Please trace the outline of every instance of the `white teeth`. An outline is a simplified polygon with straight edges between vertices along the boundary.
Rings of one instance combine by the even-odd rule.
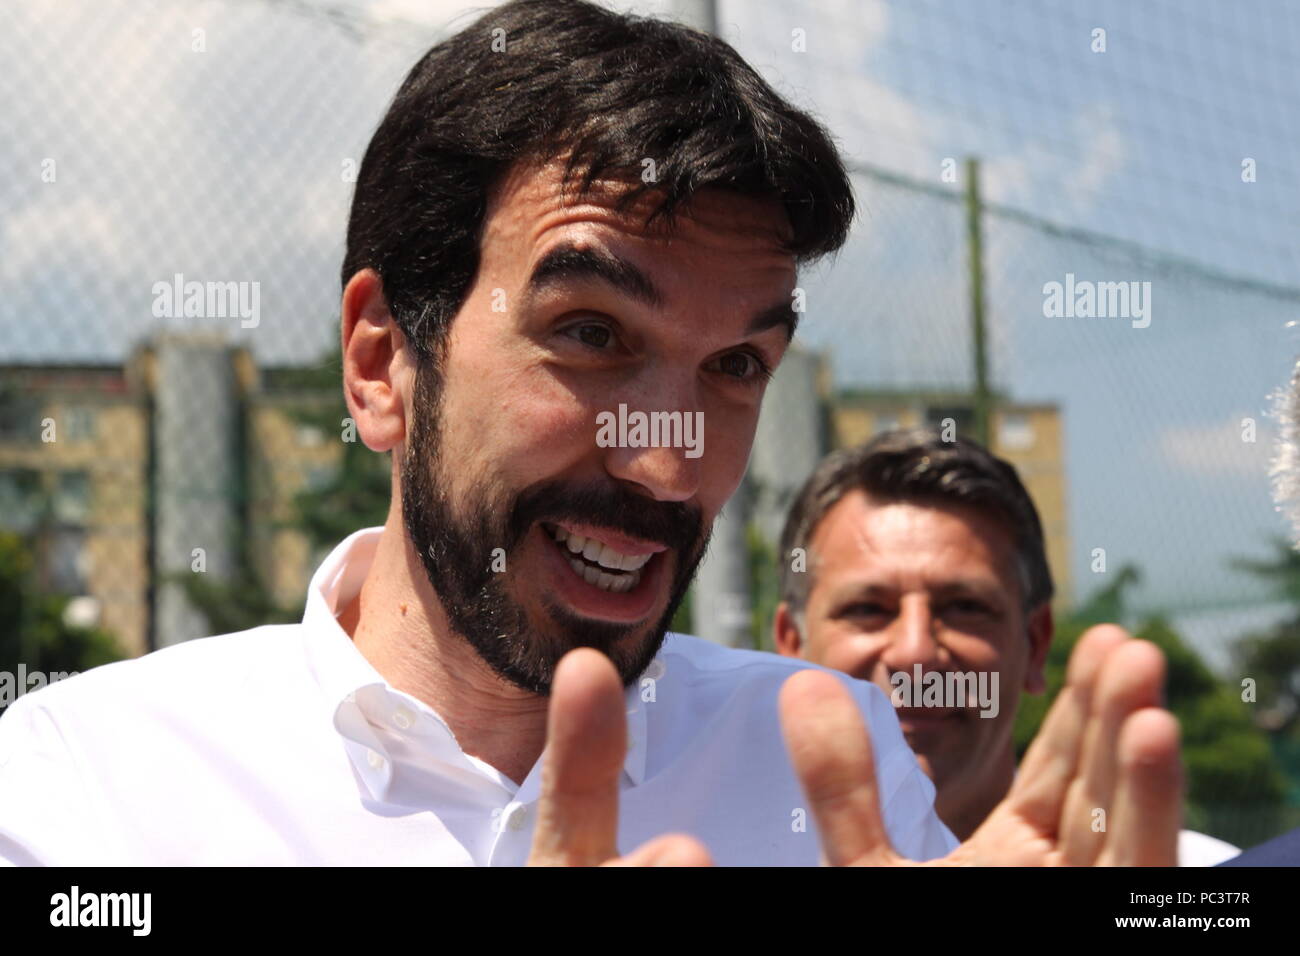
[[[576,574],[594,586],[615,593],[622,593],[630,590],[638,584],[640,579],[640,573],[614,575],[601,572],[579,560],[571,559],[570,564]]]
[[[607,574],[577,560],[571,560],[571,565],[579,576],[590,583],[603,589],[618,593],[630,590],[640,581],[639,571],[651,560],[652,554],[633,555],[625,554],[600,541],[577,534],[559,526],[554,526],[552,532],[554,539],[571,552],[614,572],[628,572],[632,573]]]
[[[633,555],[625,554],[592,538],[588,538],[557,527],[554,536],[557,541],[566,545],[573,554],[581,554],[589,560],[594,561],[611,570],[636,570],[644,566],[653,554]]]

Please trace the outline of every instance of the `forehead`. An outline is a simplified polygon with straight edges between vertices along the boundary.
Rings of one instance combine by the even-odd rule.
[[[879,501],[855,489],[830,508],[816,527],[810,545],[816,564],[817,579],[828,583],[849,577],[886,579],[912,577],[932,584],[941,583],[945,576],[988,574],[1008,582],[1015,582],[1014,548],[1010,533],[996,520],[972,507],[943,503]]]
[[[581,199],[574,195],[574,185],[562,192],[563,161],[554,160],[542,165],[520,165],[493,192],[486,212],[482,246],[483,261],[499,272],[514,266],[521,270],[541,252],[564,239],[642,251],[644,268],[654,268],[656,263],[670,263],[679,273],[724,270],[721,280],[745,286],[787,279],[795,273],[794,258],[779,245],[790,233],[789,221],[777,200],[739,195],[716,189],[705,189],[693,195],[688,205],[679,209],[671,230],[662,217],[647,227],[646,220],[660,198],[650,189],[621,213],[614,208],[620,196],[637,183],[614,179],[600,179]]]

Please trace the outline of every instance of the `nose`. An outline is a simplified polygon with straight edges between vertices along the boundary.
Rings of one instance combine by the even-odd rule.
[[[605,468],[612,477],[631,486],[639,493],[660,501],[685,501],[695,496],[700,488],[705,450],[704,439],[704,416],[690,386],[684,383],[681,388],[661,387],[618,403],[604,420],[614,427],[604,430],[601,444],[605,444]]]
[[[687,457],[688,448],[674,445],[665,440],[659,445],[625,445],[608,449],[605,461],[606,470],[613,478],[630,485],[639,493],[660,501],[687,501],[697,494],[701,481],[701,458]],[[683,411],[679,417],[684,422],[679,434],[684,432],[686,416],[690,414],[690,427],[694,433],[699,424],[697,415]],[[671,418],[666,418],[669,430],[675,428]],[[636,413],[628,409],[629,418]]]
[[[891,629],[890,639],[881,659],[892,674],[901,671],[911,674],[915,665],[920,665],[923,672],[940,668],[941,647],[935,635],[935,621],[927,598],[923,595],[907,595],[901,600],[899,613]]]

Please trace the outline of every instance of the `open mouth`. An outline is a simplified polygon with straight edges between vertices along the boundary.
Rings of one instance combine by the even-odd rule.
[[[655,551],[622,550],[612,545],[558,525],[543,523],[543,527],[551,537],[557,548],[576,574],[592,586],[613,593],[629,592],[640,583],[644,567],[654,557]]]

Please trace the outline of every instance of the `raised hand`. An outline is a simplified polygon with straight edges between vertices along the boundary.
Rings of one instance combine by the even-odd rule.
[[[973,835],[949,856],[928,865],[1176,865],[1177,836],[1181,825],[1182,776],[1176,719],[1161,707],[1165,658],[1154,645],[1132,639],[1118,627],[1099,626],[1087,631],[1071,656],[1066,683],[1025,758],[1010,793]],[[781,690],[780,708],[785,739],[822,834],[824,856],[831,865],[911,865],[891,848],[880,813],[870,741],[853,698],[836,677],[811,669],[792,676]]]
[[[696,839],[682,835],[662,835],[621,858],[616,847],[619,783],[627,747],[625,701],[616,670],[607,657],[594,649],[580,648],[566,654],[556,669],[549,706],[546,749],[538,816],[528,866],[711,866],[709,853]]]

